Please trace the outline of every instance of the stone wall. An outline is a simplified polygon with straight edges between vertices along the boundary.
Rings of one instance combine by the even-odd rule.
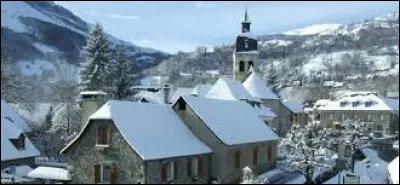
[[[188,167],[188,160],[191,160],[195,157],[200,157],[198,156],[182,157],[172,158],[164,160],[147,161],[145,162],[146,168],[146,184],[164,184],[171,183],[162,180],[161,174],[162,164],[170,162],[177,162],[177,173],[176,180],[172,181],[173,183],[180,184],[205,184],[209,182],[211,171],[210,165],[211,163],[211,155],[202,155],[202,167],[203,171],[201,175],[197,176],[198,177],[189,176]]]
[[[95,120],[90,122],[87,129],[83,134],[79,140],[74,143],[64,154],[69,165],[73,167],[71,171],[72,179],[73,184],[77,183],[90,184],[94,184],[94,165],[104,162],[112,162],[116,164],[117,168],[117,176],[116,183],[131,183],[135,184],[139,182],[143,184],[145,182],[144,165],[142,160],[125,140],[115,126],[111,121],[99,121]],[[98,151],[96,147],[97,131],[97,125],[107,125],[110,129],[110,147],[102,151]]]

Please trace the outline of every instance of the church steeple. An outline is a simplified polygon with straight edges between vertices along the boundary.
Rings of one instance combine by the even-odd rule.
[[[247,10],[247,6],[246,5],[244,20],[242,23],[242,33],[250,32],[250,25],[251,23],[248,16]]]

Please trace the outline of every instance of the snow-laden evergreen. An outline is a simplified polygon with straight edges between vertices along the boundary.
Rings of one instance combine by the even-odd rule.
[[[107,78],[110,74],[110,57],[109,44],[104,35],[102,26],[98,23],[97,23],[91,33],[84,48],[85,60],[86,60],[82,65],[79,73],[80,77],[80,91],[96,91],[101,90],[109,92],[109,86],[107,83]]]
[[[132,71],[131,67],[133,62],[129,60],[126,55],[126,51],[125,48],[119,48],[117,54],[116,68],[114,73],[116,81],[115,84],[114,94],[114,98],[120,100],[128,99],[132,94],[131,86],[133,82],[132,75],[131,76]]]

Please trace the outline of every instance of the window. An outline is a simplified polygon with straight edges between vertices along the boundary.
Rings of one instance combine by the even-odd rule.
[[[97,145],[109,145],[109,128],[105,126],[98,126],[97,141]]]
[[[249,46],[249,40],[247,39],[245,39],[245,48],[248,48]]]
[[[271,162],[272,160],[272,147],[270,146],[268,146],[268,156],[267,154],[268,158],[268,161]]]
[[[367,101],[365,104],[366,107],[371,107],[372,103],[371,101]]]
[[[100,184],[98,183],[105,184],[115,184],[116,182],[117,172],[117,168],[115,163],[107,162],[102,162],[104,163],[95,165],[95,172],[94,176],[95,184]]]
[[[169,181],[175,180],[177,175],[177,162],[169,162],[164,164],[163,164],[161,168],[162,171],[161,174],[162,179],[164,182]]]
[[[17,150],[25,150],[25,137],[22,133],[17,139],[10,139],[11,143],[14,145]]]
[[[253,165],[257,165],[258,163],[258,150],[256,147],[253,151]]]
[[[240,61],[239,64],[239,72],[244,72],[245,70],[245,65],[244,61]]]
[[[358,101],[356,101],[352,103],[353,107],[355,107],[359,105],[361,103]]]
[[[377,131],[383,131],[383,126],[381,125],[377,125]]]
[[[248,65],[249,63],[248,68],[249,71],[250,69],[250,67],[253,66],[254,68],[254,64],[253,61],[249,61]]]
[[[347,105],[347,102],[343,101],[341,103],[340,101],[340,106],[343,107]]]
[[[235,162],[234,160],[234,165],[236,169],[240,169],[240,152],[238,151],[236,152],[235,153],[235,160],[234,158]]]
[[[202,161],[201,157],[196,157],[198,158],[189,159],[188,162],[188,176],[191,177],[196,177],[202,174]]]
[[[383,121],[384,119],[384,115],[381,115],[380,119]]]

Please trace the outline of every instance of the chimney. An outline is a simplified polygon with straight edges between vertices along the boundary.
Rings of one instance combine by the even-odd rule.
[[[163,86],[164,101],[165,104],[169,104],[170,102],[169,103],[170,93],[170,87],[171,89],[170,85],[166,84]]]
[[[88,120],[89,117],[93,114],[107,102],[108,98],[107,93],[100,91],[86,91],[80,93],[80,108],[81,124],[81,128],[83,128]]]

